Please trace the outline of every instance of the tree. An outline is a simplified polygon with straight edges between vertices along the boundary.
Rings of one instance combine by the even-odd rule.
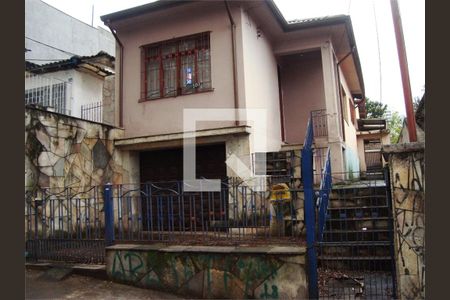
[[[414,112],[416,112],[418,107],[419,107],[419,106],[421,99],[420,97],[414,97],[413,102],[413,108]]]
[[[381,104],[383,103],[377,101],[373,101],[368,98],[366,98],[366,104],[367,118],[369,119],[378,118],[382,118],[386,116],[387,110],[388,109],[387,104]]]
[[[390,135],[390,138],[391,144],[397,143],[399,136],[403,126],[403,119],[397,111],[394,111],[389,119],[387,123]]]

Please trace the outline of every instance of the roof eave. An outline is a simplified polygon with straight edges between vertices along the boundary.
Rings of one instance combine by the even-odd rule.
[[[347,15],[339,15],[327,18],[328,19],[318,20],[313,22],[301,23],[288,23],[276,5],[273,0],[265,0],[268,6],[272,12],[283,31],[287,32],[306,29],[323,26],[329,26],[336,25],[344,23],[346,27],[346,31],[350,42],[350,47],[355,50],[352,54],[354,61],[357,74],[361,89],[362,98],[365,99],[365,90],[363,78],[361,65],[355,39],[352,25],[350,17]]]
[[[107,25],[112,22],[132,17],[140,15],[145,13],[152,12],[169,8],[181,5],[190,3],[195,1],[171,0],[172,1],[164,0],[160,0],[154,2],[135,7],[101,16],[100,19]]]

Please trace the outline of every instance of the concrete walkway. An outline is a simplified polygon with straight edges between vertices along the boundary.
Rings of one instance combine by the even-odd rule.
[[[115,283],[109,281],[76,274],[70,274],[66,276],[60,276],[45,270],[40,270],[26,269],[26,299],[183,299],[178,296],[153,290],[137,288],[132,286]]]

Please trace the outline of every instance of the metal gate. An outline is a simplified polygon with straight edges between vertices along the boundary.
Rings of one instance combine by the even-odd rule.
[[[304,204],[307,244],[309,288],[309,297],[313,299],[396,299],[396,282],[393,237],[393,219],[388,177],[383,180],[362,180],[337,186],[332,184],[337,178],[339,182],[344,178],[354,178],[356,174],[333,174],[331,168],[330,148],[327,151],[325,163],[320,175],[320,188],[316,189],[313,184],[313,179],[316,175],[313,169],[313,129],[310,119],[302,151],[301,166],[304,189]],[[384,172],[386,178],[389,172]]]
[[[346,185],[339,188],[334,187],[329,195],[328,205],[322,230],[318,230],[319,235],[317,239],[319,297],[323,299],[396,299],[396,292],[392,212],[390,194],[384,180],[373,180],[371,181],[362,181],[355,185]]]

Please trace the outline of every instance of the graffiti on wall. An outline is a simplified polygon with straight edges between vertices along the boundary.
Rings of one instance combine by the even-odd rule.
[[[413,298],[424,298],[425,284],[425,264],[424,260],[425,244],[425,217],[424,212],[425,196],[424,192],[425,188],[424,157],[423,152],[410,152],[392,155],[391,162],[392,167],[393,203],[395,214],[396,237],[397,243],[397,269],[401,296],[406,299]]]
[[[282,292],[281,288],[277,282],[280,268],[286,263],[272,256],[225,255],[210,253],[198,253],[194,254],[152,251],[115,251],[109,253],[107,260],[107,267],[109,275],[115,280],[134,284],[143,287],[168,290],[181,294],[186,294],[204,298],[244,298],[277,299],[281,298]]]

